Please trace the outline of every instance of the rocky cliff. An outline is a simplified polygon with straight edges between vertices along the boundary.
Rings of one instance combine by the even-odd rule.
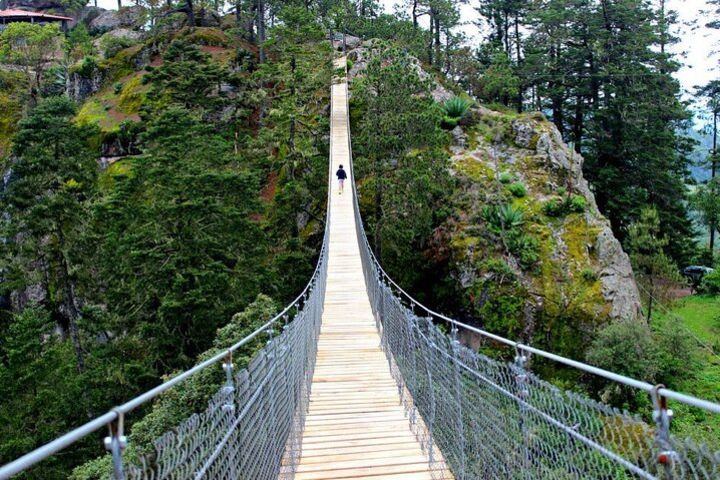
[[[451,132],[452,144],[449,149],[450,167],[457,184],[452,196],[451,214],[431,240],[433,261],[442,262],[449,273],[454,292],[446,302],[454,312],[493,331],[554,348],[568,354],[580,354],[583,344],[600,325],[619,318],[639,319],[640,300],[629,259],[611,230],[610,223],[598,210],[593,194],[582,174],[583,157],[567,147],[555,126],[539,112],[521,114],[473,106]],[[352,62],[351,77],[361,76],[373,49],[373,42],[366,42],[348,53]],[[454,95],[452,88],[435,81],[431,94],[440,104]],[[417,63],[418,72],[427,79],[433,77]]]

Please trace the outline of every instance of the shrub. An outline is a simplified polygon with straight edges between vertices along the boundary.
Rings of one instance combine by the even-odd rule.
[[[588,267],[585,267],[580,273],[581,277],[586,281],[590,283],[597,281],[599,277],[597,273],[592,269]]]
[[[442,123],[442,127],[448,129],[452,129],[456,127],[459,119],[445,115],[443,118]]]
[[[509,205],[498,206],[490,205],[488,206],[484,206],[481,212],[481,217],[490,224],[493,229],[497,231],[508,230],[518,227],[524,223],[522,211]]]
[[[573,195],[570,197],[565,199],[557,198],[553,198],[547,201],[543,206],[543,211],[547,216],[554,217],[561,217],[570,213],[583,213],[587,207],[587,200],[581,195]]]
[[[560,217],[565,214],[564,203],[560,198],[554,198],[549,200],[543,204],[543,211],[547,216],[552,217]]]
[[[350,71],[352,69],[353,65],[353,64],[352,60],[348,59],[347,60],[346,64],[347,66],[347,70]]]
[[[519,182],[516,182],[508,186],[508,189],[513,196],[520,198],[527,196],[527,192],[526,188],[523,183]]]
[[[504,172],[499,175],[499,181],[503,184],[508,184],[512,181],[512,177],[509,173],[505,172]]]
[[[100,42],[104,57],[109,58],[113,57],[126,48],[132,46],[137,42],[126,37],[118,37],[110,35],[106,35],[101,38]]]
[[[568,206],[568,211],[575,213],[580,213],[584,212],[587,206],[587,202],[584,196],[578,195],[574,195],[569,199]]]
[[[76,64],[71,68],[71,72],[79,75],[85,78],[91,78],[94,73],[98,67],[97,59],[92,56],[85,56],[81,61]]]
[[[533,266],[539,259],[539,249],[537,240],[527,235],[521,234],[511,236],[508,242],[508,247],[513,254],[517,257],[522,268],[526,270]]]
[[[444,106],[445,112],[447,116],[453,118],[458,119],[463,117],[469,108],[471,104],[471,102],[460,97],[455,96],[445,101]]]
[[[558,186],[556,193],[560,196],[564,196],[567,192],[567,188],[563,186],[559,187]]]
[[[705,274],[702,280],[701,285],[701,291],[708,293],[715,295],[720,294],[720,269],[717,269],[712,272]]]
[[[498,208],[498,216],[502,221],[506,229],[510,229],[521,225],[524,223],[523,216],[523,212],[519,209],[513,207],[509,205],[504,205]]]

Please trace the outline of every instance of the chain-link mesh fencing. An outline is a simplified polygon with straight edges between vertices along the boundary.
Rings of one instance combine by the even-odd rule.
[[[292,479],[300,458],[304,420],[308,408],[309,390],[313,373],[325,294],[327,264],[324,248],[318,269],[304,299],[298,303],[298,310],[292,321],[286,323],[279,335],[273,337],[273,329],[268,330],[269,340],[265,347],[257,353],[246,369],[234,372],[231,361],[224,364],[227,381],[211,400],[206,410],[187,419],[172,431],[166,433],[154,442],[154,452],[127,468],[127,478],[132,479],[164,480],[169,479],[258,480]]]
[[[656,390],[653,397],[655,426],[650,425],[637,416],[616,409],[580,394],[559,389],[527,370],[528,353],[518,348],[514,364],[498,361],[464,347],[457,339],[457,322],[450,323],[451,335],[444,334],[434,322],[433,312],[414,301],[387,276],[371,252],[360,213],[356,188],[353,184],[356,228],[367,289],[387,356],[412,428],[429,457],[434,479],[448,478],[446,465],[455,479],[554,479],[720,479],[720,452],[718,445],[709,446],[676,438],[668,432],[672,413]],[[428,316],[414,314],[415,307]],[[350,144],[350,165],[352,170],[352,148]]]
[[[559,389],[528,371],[526,353],[519,349],[515,362],[508,363],[495,360],[464,347],[457,340],[456,326],[450,325],[451,335],[444,334],[434,322],[432,316],[417,316],[413,308],[429,312],[418,304],[403,302],[395,293],[396,288],[386,276],[370,251],[359,214],[358,235],[368,291],[394,378],[398,383],[411,426],[430,458],[434,478],[446,478],[445,463],[456,479],[628,479],[632,478],[663,479],[720,479],[720,452],[689,440],[681,440],[668,433],[670,411],[663,407],[656,407],[658,425],[650,425],[638,417],[618,410],[579,394]]]

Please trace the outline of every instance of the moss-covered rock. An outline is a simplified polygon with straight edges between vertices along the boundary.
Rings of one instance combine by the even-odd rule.
[[[613,318],[637,318],[639,297],[628,259],[612,234],[607,221],[598,211],[593,197],[582,175],[582,158],[567,148],[554,127],[542,115],[503,113],[482,109],[475,124],[467,129],[469,147],[456,152],[451,166],[460,186],[453,199],[455,213],[450,231],[450,270],[461,292],[463,307],[472,318],[477,318],[489,329],[513,337],[520,337],[568,354],[581,354],[587,334]],[[516,226],[490,221],[486,211],[505,207],[522,213],[522,219]]]

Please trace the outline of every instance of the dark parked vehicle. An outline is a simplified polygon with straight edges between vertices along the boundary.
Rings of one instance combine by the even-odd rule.
[[[682,274],[687,277],[690,283],[693,290],[697,289],[702,281],[704,275],[710,273],[714,271],[714,269],[709,267],[694,265],[686,267],[682,270]]]

